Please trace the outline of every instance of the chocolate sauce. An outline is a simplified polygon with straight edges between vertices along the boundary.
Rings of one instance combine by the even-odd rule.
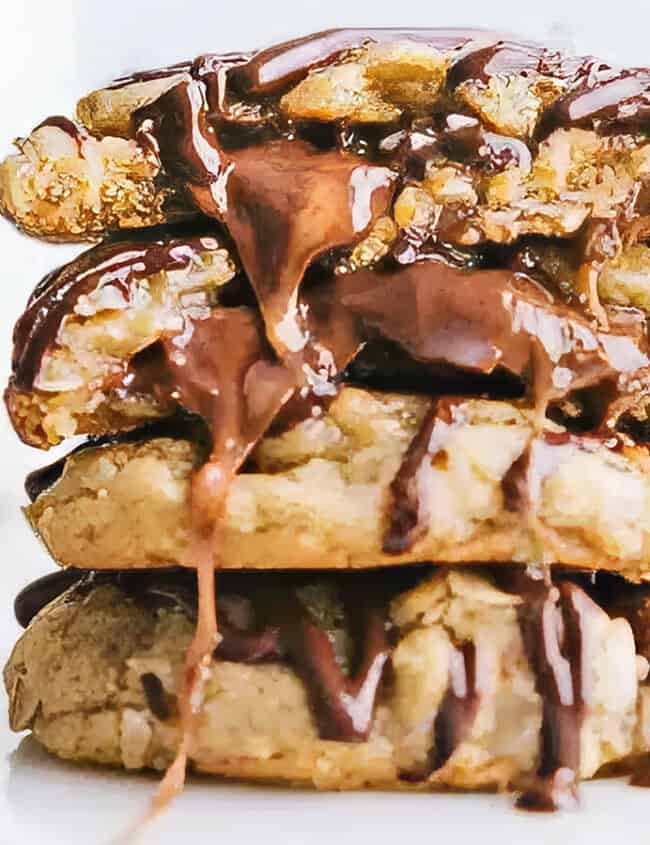
[[[433,261],[415,263],[400,270],[383,272],[362,270],[340,280],[338,294],[343,305],[387,339],[397,342],[416,360],[445,363],[459,369],[486,374],[502,369],[522,380],[538,408],[543,411],[550,402],[574,390],[612,381],[620,374],[647,360],[644,339],[639,346],[631,339],[621,335],[621,348],[614,342],[608,351],[604,335],[598,335],[580,314],[554,301],[552,295],[527,277],[504,270],[464,271]]]
[[[563,80],[574,78],[583,68],[584,61],[581,57],[565,56],[556,50],[531,42],[519,42],[508,40],[500,40],[495,43],[469,52],[457,61],[449,71],[448,84],[452,88],[468,80],[476,80],[486,84],[494,77],[525,76],[529,78],[542,75]]]
[[[165,92],[153,103],[135,112],[132,118],[134,131],[149,135],[155,140],[161,160],[167,173],[189,183],[188,188],[200,209],[212,217],[222,210],[218,184],[224,170],[224,162],[213,138],[214,130],[208,123],[207,89],[203,83],[188,78],[173,86]]]
[[[280,44],[257,53],[246,63],[229,71],[229,84],[236,90],[253,95],[272,95],[299,81],[314,67],[329,63],[345,52],[368,44],[407,41],[424,44],[448,52],[459,50],[475,40],[484,43],[497,40],[500,34],[478,29],[417,29],[376,28],[372,29],[337,29],[327,30]]]
[[[604,124],[614,124],[629,132],[643,127],[650,119],[650,70],[644,68],[615,71],[605,66],[600,68],[596,67],[583,78],[581,82],[555,101],[547,113],[543,123],[544,131],[550,131],[557,126],[591,127],[597,122]]]
[[[240,259],[257,294],[270,341],[282,357],[302,351],[307,341],[295,298],[308,265],[321,253],[360,240],[379,216],[387,212],[392,196],[396,174],[387,168],[368,165],[363,158],[338,151],[320,151],[300,140],[274,139],[253,147],[223,151],[214,128],[208,121],[206,89],[200,82],[182,82],[137,115],[140,127],[146,126],[159,145],[161,159],[167,171],[188,181],[194,201],[203,212],[224,221],[236,245]]]
[[[519,139],[492,132],[483,128],[478,119],[458,114],[449,114],[446,119],[446,125],[441,137],[442,146],[452,158],[457,158],[489,175],[501,172],[510,166],[518,166],[523,173],[531,172],[532,156],[529,147]]]
[[[580,769],[580,741],[582,723],[592,701],[593,693],[585,678],[584,669],[591,659],[589,617],[600,610],[582,589],[566,580],[557,587],[549,587],[537,581],[524,591],[520,619],[525,648],[535,676],[537,690],[542,699],[543,710],[540,757],[536,781],[520,797],[518,804],[524,809],[551,810],[575,802],[576,785]]]
[[[534,514],[540,503],[544,481],[555,472],[571,450],[587,452],[605,447],[616,452],[622,443],[614,436],[592,435],[573,435],[568,432],[551,432],[547,431],[538,433],[529,441],[521,455],[517,458],[503,478],[501,483],[506,511]]]
[[[308,689],[314,714],[319,728],[319,734],[322,739],[351,742],[361,742],[367,739],[370,731],[377,693],[390,652],[385,632],[385,612],[377,608],[357,606],[357,612],[365,615],[359,670],[354,675],[346,676],[337,661],[332,643],[328,634],[309,613],[295,602],[283,602],[280,621],[280,637],[288,657]]]
[[[329,580],[340,589],[347,606],[346,620],[342,623],[356,633],[354,641],[357,660],[348,673],[341,666],[325,621],[312,611],[302,598],[301,586],[326,580],[272,573],[272,577],[258,573],[252,576],[227,573],[220,576],[221,614],[219,629],[222,638],[215,652],[215,659],[242,663],[289,662],[306,685],[321,738],[340,741],[361,742],[368,738],[378,691],[390,653],[385,624],[388,602],[397,585],[408,586],[414,578],[397,573],[397,581],[388,574],[380,586],[363,576],[348,575]],[[17,620],[25,627],[43,607],[73,585],[86,593],[96,585],[111,584],[122,590],[126,597],[154,611],[158,608],[180,606],[192,620],[196,615],[196,584],[189,571],[91,573],[73,570],[54,573],[27,586],[15,600]],[[140,677],[151,711],[162,721],[170,717],[171,705],[158,678],[150,673]],[[229,612],[238,594],[250,596],[252,614]],[[265,618],[266,625],[257,628],[257,618]]]
[[[477,714],[480,701],[480,693],[477,687],[477,648],[474,642],[465,642],[457,646],[453,644],[450,649],[449,682],[447,691],[439,708],[434,724],[434,742],[428,758],[426,778],[444,766],[458,747],[470,736]]]
[[[274,346],[283,354],[299,352],[305,345],[304,327],[297,311],[296,295],[307,267],[316,256],[338,246],[354,243],[366,233],[376,218],[387,211],[393,192],[394,174],[386,168],[369,166],[358,157],[337,152],[318,152],[303,142],[279,140],[265,144],[262,151],[252,148],[233,155],[227,190],[227,210],[224,219],[237,247],[243,265],[257,293],[269,336]]]
[[[388,524],[383,537],[382,550],[388,554],[402,554],[408,552],[421,537],[426,533],[429,515],[426,510],[430,503],[422,498],[420,487],[420,472],[426,460],[433,461],[443,453],[445,439],[455,424],[453,400],[434,400],[417,433],[409,445],[398,471],[389,488],[390,498],[388,509]]]
[[[275,361],[266,341],[258,314],[249,308],[214,308],[205,319],[196,320],[192,325],[191,336],[178,335],[162,339],[165,356],[164,372],[156,378],[154,384],[166,399],[174,399],[185,409],[197,414],[206,421],[212,434],[212,448],[210,460],[198,473],[194,480],[202,486],[199,509],[202,520],[208,522],[217,516],[213,509],[221,506],[228,483],[294,390],[296,377],[283,365]],[[148,374],[140,375],[143,381],[152,381]],[[217,489],[223,491],[223,495],[214,495]]]

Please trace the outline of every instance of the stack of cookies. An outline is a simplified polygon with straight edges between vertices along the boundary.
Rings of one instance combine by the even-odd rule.
[[[258,52],[213,55],[120,79],[80,100],[75,121],[57,115],[42,122],[0,166],[0,210],[26,233],[53,240],[98,243],[39,282],[16,325],[13,372],[5,397],[13,427],[25,443],[45,450],[74,435],[88,436],[73,453],[27,478],[27,519],[62,570],[25,588],[15,603],[24,630],[4,672],[13,729],[28,729],[49,751],[69,759],[168,771],[162,790],[168,798],[181,787],[186,765],[216,775],[340,788],[488,788],[517,791],[520,805],[548,810],[575,800],[578,781],[615,768],[642,780],[650,747],[650,595],[642,583],[650,577],[650,348],[647,323],[650,302],[650,70],[624,70],[481,30],[331,30]]]

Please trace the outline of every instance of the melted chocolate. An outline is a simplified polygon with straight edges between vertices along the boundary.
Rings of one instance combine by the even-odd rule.
[[[398,471],[390,486],[390,501],[388,509],[388,525],[383,536],[383,551],[389,554],[401,554],[410,550],[417,541],[426,533],[429,514],[425,511],[428,503],[421,498],[419,479],[425,460],[433,461],[443,453],[445,439],[454,423],[454,406],[452,400],[436,400],[432,404],[416,435],[411,442]]]
[[[194,200],[202,211],[224,221],[236,245],[240,259],[257,294],[269,338],[282,357],[302,351],[307,341],[304,323],[298,311],[297,292],[306,270],[316,256],[336,247],[356,242],[369,230],[376,218],[387,211],[392,197],[395,174],[387,168],[371,166],[360,157],[338,151],[320,151],[300,140],[273,139],[255,147],[223,151],[213,125],[208,122],[206,90],[200,82],[182,82],[138,114],[137,120],[156,139],[166,170],[187,180]]]
[[[528,809],[551,810],[575,800],[576,781],[580,771],[580,739],[583,720],[592,699],[592,690],[587,686],[583,672],[584,663],[591,659],[589,636],[589,616],[600,611],[587,594],[574,584],[564,582],[558,587],[548,587],[541,583],[529,587],[524,593],[525,600],[521,613],[521,629],[528,658],[535,674],[537,690],[542,699],[543,710],[540,757],[536,782],[519,798],[519,806]]]
[[[214,508],[219,508],[231,478],[292,393],[295,385],[294,376],[282,365],[275,362],[267,345],[257,313],[247,308],[214,308],[207,318],[194,322],[189,340],[179,335],[163,339],[162,343],[165,354],[165,370],[154,382],[166,399],[174,399],[184,408],[202,417],[208,424],[212,433],[212,450],[210,462],[202,468],[194,480],[202,488],[194,493],[202,497],[199,506],[201,518],[209,522],[217,517]],[[147,372],[141,379],[151,381]],[[223,492],[216,496],[217,489]]]
[[[615,380],[620,373],[633,370],[647,362],[644,342],[622,335],[608,347],[607,335],[596,335],[591,326],[580,314],[554,302],[550,294],[527,277],[504,270],[483,270],[466,272],[432,261],[413,264],[401,270],[382,273],[364,269],[340,280],[339,296],[342,304],[389,340],[397,342],[416,360],[442,363],[472,372],[487,374],[503,369],[528,384],[529,393],[540,410],[544,410],[550,402],[574,390]]]
[[[528,173],[532,165],[532,155],[527,145],[521,140],[489,131],[483,128],[478,119],[461,115],[452,114],[447,116],[445,129],[441,136],[443,147],[453,158],[457,157],[469,165],[473,166],[490,175],[501,172],[511,165],[519,167],[524,173]]]
[[[298,315],[293,314],[298,287],[310,262],[320,253],[359,240],[378,216],[386,212],[393,192],[394,176],[387,168],[370,166],[358,157],[337,152],[317,152],[303,142],[278,140],[264,146],[262,156],[257,149],[243,150],[233,156],[231,173],[228,180],[226,224],[236,244],[244,267],[258,295],[270,338],[278,350],[300,351],[305,341],[300,329]]]
[[[532,42],[517,42],[509,40],[502,40],[490,45],[470,52],[457,61],[450,70],[448,80],[449,86],[454,87],[468,80],[476,80],[487,84],[494,77],[505,77],[519,75],[530,77],[542,75],[562,79],[572,79],[583,67],[584,59],[578,57],[566,56],[557,51]]]
[[[434,721],[434,743],[429,756],[426,777],[444,766],[461,743],[469,737],[475,721],[480,701],[480,694],[477,688],[477,648],[473,642],[466,642],[458,646],[450,646],[449,685]]]
[[[629,131],[643,127],[650,119],[650,70],[644,68],[618,71],[614,71],[606,66],[596,67],[582,79],[579,84],[557,99],[545,116],[544,131],[550,131],[557,126],[591,126],[596,122],[621,126]]]
[[[313,711],[319,727],[319,733],[322,739],[352,742],[360,742],[368,739],[377,693],[389,655],[389,649],[385,629],[385,612],[369,607],[357,606],[357,613],[365,614],[360,666],[354,675],[347,677],[338,663],[330,637],[311,615],[294,603],[293,609],[284,604],[280,622],[280,637],[289,658],[306,685],[310,695]]]
[[[409,41],[420,43],[446,51],[460,50],[475,40],[484,42],[497,39],[500,35],[477,29],[429,29],[425,28],[399,29],[391,28],[377,29],[332,29],[289,41],[256,53],[250,61],[229,72],[229,83],[236,89],[249,94],[266,96],[277,93],[306,76],[311,68],[330,62],[346,51],[371,43],[388,43],[398,41]]]
[[[247,663],[282,661],[290,663],[307,687],[320,734],[323,739],[358,742],[368,739],[377,694],[390,653],[385,624],[388,601],[396,585],[389,575],[380,586],[362,576],[344,576],[335,580],[344,596],[348,610],[344,624],[356,632],[358,667],[348,674],[341,666],[325,621],[312,612],[301,596],[301,585],[314,583],[314,579],[273,573],[271,578],[258,573],[251,577],[229,573],[220,576],[222,613],[219,628],[221,639],[215,653],[216,659]],[[18,621],[25,627],[44,606],[72,586],[85,592],[99,584],[114,584],[131,599],[151,609],[179,606],[193,619],[196,615],[196,585],[189,572],[181,570],[155,573],[119,572],[88,573],[72,570],[53,574],[34,582],[21,591],[15,604]],[[171,714],[171,706],[158,677],[148,673],[140,678],[150,708],[159,719],[166,720]],[[251,607],[241,612],[237,594],[251,595]],[[414,578],[397,573],[397,585],[411,584]],[[257,617],[268,620],[264,627],[256,628]]]
[[[567,432],[541,432],[531,439],[522,453],[512,465],[501,481],[505,508],[510,511],[533,514],[540,501],[543,486],[546,479],[554,473],[567,454],[567,448],[586,452],[604,447],[614,451],[620,449],[620,441],[615,437],[572,435]]]

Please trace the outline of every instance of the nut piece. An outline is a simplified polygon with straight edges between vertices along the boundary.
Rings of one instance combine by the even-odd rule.
[[[311,71],[307,77],[281,99],[280,107],[287,116],[294,119],[337,120],[345,119],[357,123],[394,121],[401,115],[403,107],[416,111],[425,110],[436,102],[444,83],[448,61],[444,53],[425,45],[408,42],[377,44],[355,52],[345,61]]]
[[[112,137],[97,140],[80,129],[77,138],[57,126],[45,125],[34,130],[28,138],[15,141],[19,152],[6,158],[0,166],[0,211],[30,234],[61,240],[84,240],[93,239],[107,230],[150,226],[166,221],[163,206],[167,191],[159,186],[160,162],[153,150],[143,150],[135,141]]]
[[[126,82],[118,87],[108,87],[91,92],[78,102],[76,110],[77,119],[95,135],[129,138],[131,128],[131,115],[138,109],[151,103],[172,87],[188,77],[186,73],[177,73],[156,78]]]
[[[645,244],[635,244],[627,249],[616,259],[606,263],[600,274],[598,282],[599,295],[604,300],[623,306],[635,306],[650,314],[650,248]]]
[[[525,138],[532,135],[544,109],[563,89],[557,80],[544,76],[533,78],[517,74],[509,76],[492,76],[487,83],[476,79],[470,79],[460,84],[455,90],[455,95],[466,105],[473,109],[484,122],[496,131],[508,135]]]

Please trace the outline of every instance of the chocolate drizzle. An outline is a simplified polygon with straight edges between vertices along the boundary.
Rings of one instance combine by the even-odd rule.
[[[330,62],[346,51],[371,43],[387,43],[401,41],[421,43],[447,51],[461,50],[475,39],[482,43],[498,40],[499,34],[477,29],[463,29],[419,28],[401,29],[395,28],[353,29],[331,29],[286,42],[257,53],[246,63],[229,72],[229,83],[235,88],[251,95],[268,95],[280,92],[305,77],[311,68]]]
[[[320,151],[302,141],[277,138],[256,146],[223,152],[215,128],[208,122],[205,86],[198,82],[183,82],[166,92],[156,103],[138,113],[139,125],[156,138],[166,170],[188,181],[194,201],[203,212],[224,221],[238,249],[239,256],[257,295],[270,341],[283,358],[301,351],[308,342],[298,312],[297,291],[308,266],[316,256],[336,247],[354,243],[366,233],[378,216],[388,211],[396,175],[386,167],[371,166],[360,157],[339,152]]]
[[[524,591],[520,619],[525,648],[535,675],[537,690],[542,699],[543,710],[539,766],[535,780],[520,796],[518,805],[525,809],[552,810],[574,803],[581,762],[581,728],[592,699],[592,691],[584,673],[592,658],[589,621],[590,616],[600,612],[596,604],[575,584],[563,582],[557,587],[532,582]]]
[[[598,218],[585,225],[574,245],[588,308],[553,295],[523,272],[493,268],[513,255],[491,255],[487,248],[459,250],[446,243],[471,212],[460,204],[441,207],[435,236],[397,240],[379,266],[336,277],[331,271],[338,254],[358,243],[389,210],[397,182],[424,178],[426,162],[442,156],[491,176],[515,165],[525,174],[531,169],[531,148],[521,140],[485,130],[477,118],[458,113],[415,121],[409,112],[384,135],[377,128],[293,126],[283,120],[276,98],[315,69],[373,43],[420,43],[446,53],[450,66],[441,103],[460,108],[453,89],[470,81],[484,86],[503,76],[556,80],[534,141],[559,126],[644,131],[650,118],[650,70],[615,71],[590,59],[562,57],[558,52],[475,30],[347,29],[325,31],[256,53],[213,55],[116,80],[113,87],[181,76],[159,99],[133,114],[132,135],[144,150],[160,156],[166,179],[176,180],[199,211],[213,219],[204,233],[105,243],[49,276],[39,285],[16,327],[13,386],[22,391],[38,390],[39,367],[81,295],[106,285],[128,304],[133,281],[194,262],[217,225],[227,228],[255,297],[226,303],[217,297],[206,316],[186,315],[183,332],[167,334],[128,363],[118,388],[127,398],[139,389],[151,392],[165,414],[181,408],[203,419],[211,432],[207,461],[195,474],[192,495],[196,539],[213,541],[231,479],[290,400],[284,421],[303,412],[301,402],[329,401],[363,344],[385,343],[417,371],[431,396],[436,396],[392,483],[383,550],[394,555],[410,550],[425,530],[433,503],[422,497],[424,470],[446,462],[445,442],[457,421],[457,399],[439,399],[441,372],[468,379],[479,390],[508,382],[526,392],[541,418],[553,404],[591,389],[599,391],[601,411],[587,421],[598,434],[590,438],[537,433],[503,480],[506,508],[533,513],[544,481],[569,447],[585,449],[603,445],[600,431],[617,420],[612,407],[650,365],[643,315],[602,309],[597,302],[598,270],[621,251],[625,220]],[[339,664],[330,634],[293,590],[268,609],[264,623],[237,624],[225,611],[216,658],[243,662],[288,661],[305,683],[321,738],[357,742],[368,738],[376,697],[389,657],[383,604],[355,592],[362,631],[355,668],[347,674]],[[520,798],[520,805],[548,810],[573,795],[580,770],[580,730],[592,698],[584,669],[589,659],[589,617],[595,606],[578,586],[565,581],[557,587],[540,584],[522,589],[521,631],[544,709],[537,780]],[[445,765],[472,730],[480,701],[476,645],[462,642],[451,647],[448,689],[435,719],[425,778]],[[178,602],[205,623],[201,643],[209,645],[214,619],[212,582],[203,579],[198,613],[194,586],[175,574],[176,583],[143,586],[137,577],[110,576],[135,600]],[[42,606],[81,578],[71,570],[37,581],[16,598],[16,616],[25,626]],[[145,672],[141,682],[152,712],[165,721],[172,709],[158,676]],[[43,122],[70,135],[83,157],[84,129],[58,115]],[[28,485],[34,496],[56,477],[57,468],[32,478]],[[201,569],[212,577],[214,546],[204,542]],[[186,675],[193,680],[200,660],[190,651]]]
[[[489,375],[499,368],[528,383],[530,396],[542,413],[550,402],[574,390],[610,381],[627,368],[648,361],[643,340],[637,346],[633,338],[623,336],[626,348],[620,358],[610,354],[601,338],[578,312],[555,303],[551,295],[528,277],[505,270],[461,271],[439,262],[418,262],[398,271],[384,272],[362,270],[341,280],[339,294],[342,304],[385,337],[402,345],[416,360],[446,364],[456,368]]]
[[[399,554],[409,551],[421,536],[426,532],[429,515],[426,511],[427,499],[420,494],[420,473],[426,460],[433,462],[444,453],[444,443],[455,422],[453,400],[436,400],[432,404],[416,435],[411,442],[398,471],[390,486],[390,504],[388,510],[388,524],[383,539],[383,551],[389,554]]]
[[[357,607],[356,612],[364,616],[360,663],[358,672],[346,678],[337,661],[332,643],[327,633],[304,608],[296,606],[291,610],[285,603],[281,616],[280,638],[289,658],[308,689],[321,738],[349,742],[360,742],[367,739],[370,731],[377,693],[389,655],[389,649],[385,629],[385,612],[373,607]]]
[[[219,630],[222,638],[215,652],[215,659],[245,663],[288,662],[305,683],[321,738],[340,741],[361,742],[368,738],[378,692],[390,653],[386,630],[386,615],[391,584],[378,585],[361,576],[344,576],[336,580],[347,607],[345,618],[339,624],[355,632],[351,671],[345,672],[333,643],[332,632],[304,595],[304,586],[314,580],[298,576],[292,579],[276,573],[273,578],[259,574],[250,576],[229,574],[221,576],[223,595],[220,601],[221,615]],[[44,606],[71,587],[75,593],[102,584],[114,584],[131,599],[151,609],[179,606],[193,619],[196,615],[196,586],[189,571],[149,573],[110,572],[94,573],[71,570],[52,574],[29,584],[17,597],[15,605],[17,620],[25,627]],[[140,679],[152,712],[162,721],[170,717],[171,706],[158,677],[148,674]],[[251,607],[240,611],[239,593],[251,596]],[[411,580],[407,575],[398,582],[408,584]]]
[[[434,743],[429,755],[426,777],[444,766],[461,743],[469,737],[475,721],[480,701],[480,693],[477,687],[477,648],[474,642],[467,642],[451,646],[449,660],[449,685],[434,721]]]
[[[18,389],[27,390],[34,388],[44,353],[56,342],[58,332],[64,320],[74,309],[81,297],[104,288],[113,288],[117,299],[125,306],[132,298],[132,283],[160,272],[183,268],[197,261],[200,253],[217,247],[214,233],[206,232],[176,237],[167,234],[164,238],[130,239],[104,243],[84,253],[72,262],[50,273],[36,288],[14,329],[13,382]]]

